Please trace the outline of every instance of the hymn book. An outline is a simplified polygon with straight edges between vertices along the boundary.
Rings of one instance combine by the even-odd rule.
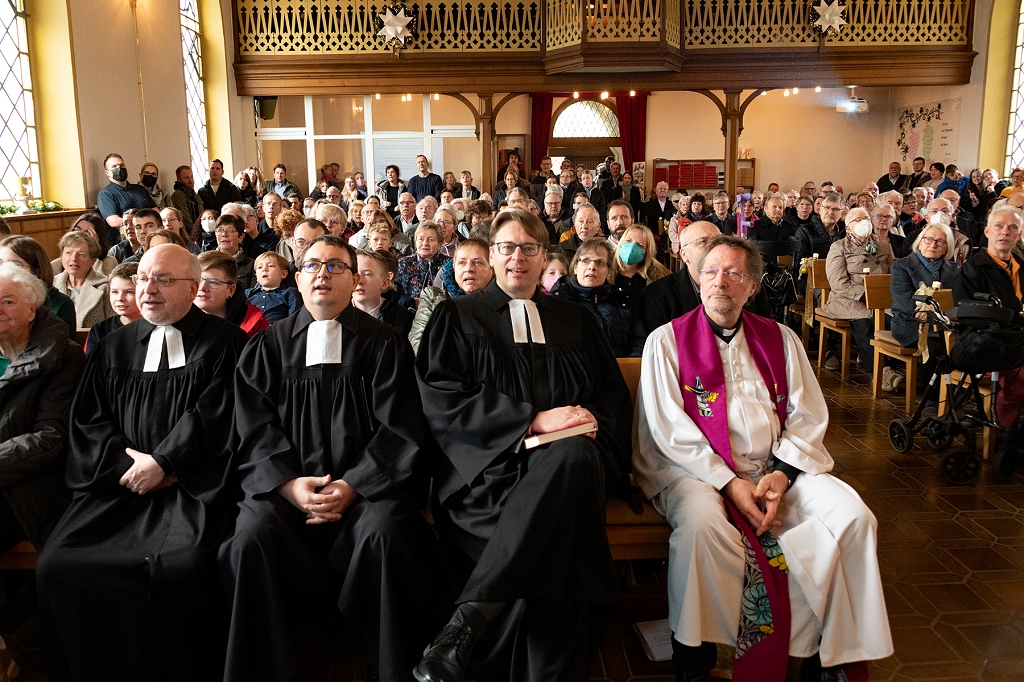
[[[597,424],[593,422],[579,425],[556,431],[528,437],[522,442],[525,449],[531,449],[549,443],[566,438],[593,432],[597,430]]]

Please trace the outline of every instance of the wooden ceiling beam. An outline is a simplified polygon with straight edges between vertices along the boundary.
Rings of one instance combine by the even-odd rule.
[[[915,85],[960,85],[969,83],[972,64],[977,53],[963,47],[891,48],[831,48],[808,50],[685,50],[681,71],[637,71],[630,60],[628,71],[577,71],[546,73],[545,59],[538,53],[521,54],[501,53],[446,55],[403,54],[399,61],[390,55],[369,57],[344,55],[259,57],[247,57],[234,64],[238,95],[260,96],[289,95],[330,95],[454,91],[449,78],[453,56],[470,68],[460,68],[457,92],[493,91],[497,83],[506,92],[555,92],[578,90],[629,90],[674,91],[701,89],[743,89],[856,85],[861,86],[905,86],[908,73],[912,74]],[[620,65],[629,52],[616,47]]]

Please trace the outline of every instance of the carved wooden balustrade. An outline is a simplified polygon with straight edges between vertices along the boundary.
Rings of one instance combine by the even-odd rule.
[[[972,0],[843,0],[847,23],[836,37],[824,37],[812,23],[814,0],[406,0],[401,4],[414,18],[410,25],[413,35],[400,50],[403,67],[394,70],[392,51],[379,34],[379,16],[391,0],[234,0],[236,37],[236,79],[242,94],[277,94],[283,76],[295,92],[362,91],[371,80],[395,78],[394,86],[402,93],[426,77],[467,63],[449,60],[460,53],[473,61],[469,79],[501,89],[507,77],[520,89],[564,89],[570,75],[585,88],[589,79],[613,86],[651,87],[637,80],[637,74],[661,72],[655,85],[722,88],[731,86],[758,87],[795,83],[794,73],[816,83],[901,84],[898,63],[904,68],[923,68],[925,81],[940,84],[967,83],[974,54],[971,50]],[[621,73],[620,84],[591,74]],[[313,77],[303,70],[313,63],[321,70]]]

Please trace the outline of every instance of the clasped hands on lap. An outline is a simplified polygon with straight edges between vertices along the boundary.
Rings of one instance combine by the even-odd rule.
[[[142,495],[174,485],[178,481],[174,475],[166,475],[163,469],[150,454],[143,453],[131,448],[126,448],[126,454],[133,460],[133,464],[121,477],[118,483],[132,492]]]
[[[597,424],[597,418],[588,410],[580,406],[566,406],[538,412],[530,426],[529,433],[533,435],[549,433],[558,431],[589,423]],[[591,438],[596,438],[597,429],[584,435]]]
[[[781,526],[781,522],[777,518],[777,512],[782,496],[789,486],[789,480],[783,472],[778,471],[767,474],[756,485],[739,477],[735,477],[722,489],[722,493],[730,499],[759,536],[765,532]]]
[[[277,487],[276,492],[305,514],[307,526],[338,521],[349,506],[354,502],[358,493],[342,479],[332,480],[330,474],[320,477],[300,477],[284,483]]]

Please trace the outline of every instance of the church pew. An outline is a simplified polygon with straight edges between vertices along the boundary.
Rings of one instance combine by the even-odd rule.
[[[656,511],[649,501],[643,499],[643,515],[637,515],[623,500],[610,496],[606,506],[606,530],[614,559],[661,559],[668,558],[668,540],[671,533],[671,528],[664,517]],[[629,388],[635,415],[636,395],[640,377],[641,365],[641,358],[620,358],[617,363]]]

